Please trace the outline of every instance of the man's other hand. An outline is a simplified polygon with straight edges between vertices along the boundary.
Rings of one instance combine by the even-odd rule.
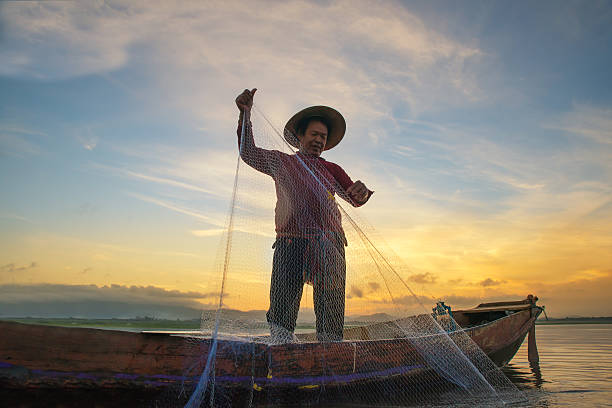
[[[346,191],[353,200],[360,204],[364,203],[368,197],[369,191],[363,182],[359,180],[349,187]]]
[[[253,104],[253,98],[255,93],[257,89],[253,88],[252,90],[245,89],[235,100],[237,106],[241,112],[250,112]]]

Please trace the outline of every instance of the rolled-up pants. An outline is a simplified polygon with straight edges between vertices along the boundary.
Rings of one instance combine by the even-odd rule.
[[[340,341],[343,337],[344,314],[345,308],[345,280],[346,270],[344,242],[340,234],[333,234],[330,241],[332,246],[321,255],[321,251],[308,250],[313,238],[294,238],[282,237],[277,239],[274,245],[274,254],[270,293],[270,307],[267,313],[267,320],[269,324],[282,327],[292,334],[295,328],[306,275],[314,271],[306,270],[314,265],[307,257],[315,256],[319,258],[314,264],[318,266],[317,275],[312,279],[314,308],[316,319],[316,329],[318,341]]]

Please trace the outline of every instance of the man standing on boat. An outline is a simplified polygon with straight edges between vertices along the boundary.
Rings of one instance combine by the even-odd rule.
[[[317,337],[321,341],[339,341],[343,338],[346,268],[344,247],[347,243],[341,223],[341,214],[335,199],[335,192],[355,207],[365,204],[373,193],[360,181],[353,182],[341,167],[320,157],[321,153],[336,146],[344,136],[346,124],[341,114],[333,108],[322,106],[313,106],[302,110],[289,119],[284,130],[285,141],[300,151],[291,155],[275,150],[262,149],[255,145],[250,118],[253,99],[256,89],[246,89],[235,99],[240,112],[238,130],[238,142],[241,157],[249,166],[272,177],[275,182],[277,200],[275,212],[276,236],[270,294],[270,306],[267,315],[273,342],[288,342],[296,340],[294,334],[304,283],[312,284]]]

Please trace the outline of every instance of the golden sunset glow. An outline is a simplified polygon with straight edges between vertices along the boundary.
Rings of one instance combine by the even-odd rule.
[[[363,180],[375,193],[365,207],[348,211],[376,242],[427,309],[440,298],[458,309],[491,300],[518,300],[533,292],[553,317],[611,315],[612,265],[612,98],[609,75],[601,70],[611,56],[599,50],[594,28],[581,21],[573,32],[553,12],[535,27],[477,28],[467,16],[452,16],[397,2],[338,1],[327,4],[289,1],[270,7],[265,4],[126,4],[124,8],[66,2],[2,2],[0,12],[4,32],[0,58],[0,187],[0,297],[15,310],[29,302],[75,299],[84,302],[108,299],[193,308],[212,308],[218,305],[230,204],[237,161],[235,96],[244,88],[258,87],[256,105],[277,126],[302,106],[321,104],[337,107],[347,119],[347,137],[323,157],[341,165],[354,180]],[[268,305],[274,223],[274,182],[242,165],[225,306],[243,310],[266,310]],[[348,230],[347,315],[395,311],[377,271],[368,268],[357,233]],[[271,141],[277,136],[261,117],[254,117],[254,128]],[[551,53],[547,57],[517,45],[532,42]],[[312,291],[304,290],[303,307],[312,308]],[[565,45],[549,45],[542,29]],[[87,17],[86,28],[75,16]]]

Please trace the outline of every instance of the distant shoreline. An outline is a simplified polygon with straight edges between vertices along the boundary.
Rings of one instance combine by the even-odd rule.
[[[536,325],[552,325],[575,324],[612,324],[612,317],[578,317],[574,318],[548,318],[550,319],[541,318],[536,321]]]
[[[105,319],[65,318],[35,318],[31,317],[23,318],[0,317],[0,320],[18,322],[27,324],[48,325],[52,326],[71,327],[111,329],[138,331],[143,330],[199,330],[201,327],[201,319],[170,320],[166,319],[145,318],[117,319],[119,318]],[[556,325],[579,324],[612,324],[612,317],[581,317],[577,318],[551,318],[547,320],[542,318],[536,321],[536,325]],[[314,325],[306,323],[298,324],[297,329],[313,329]],[[346,321],[345,326],[349,327],[353,326],[358,322],[352,321]],[[363,324],[366,322],[359,322]]]
[[[172,320],[148,318],[118,319],[116,318],[108,319],[67,318],[19,318],[1,317],[0,320],[29,324],[57,326],[64,327],[96,328],[109,329],[120,329],[139,330],[151,329],[160,330],[167,329],[190,330],[198,330],[201,326],[201,319]]]

